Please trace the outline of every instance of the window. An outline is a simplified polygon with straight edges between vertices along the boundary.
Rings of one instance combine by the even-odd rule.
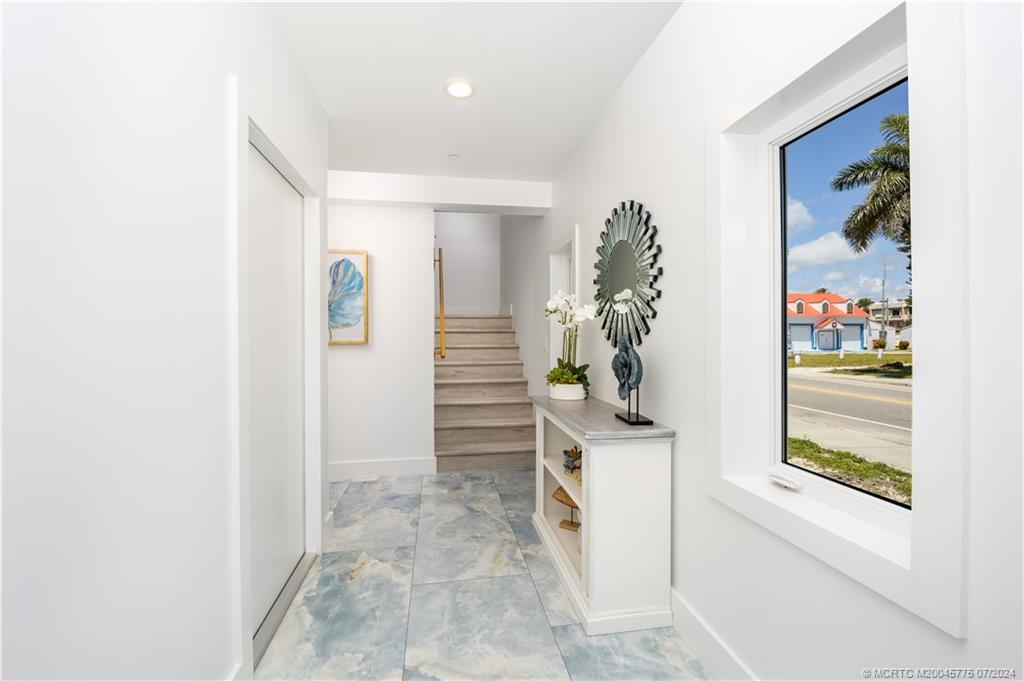
[[[799,314],[803,314],[804,312],[804,305],[803,301],[797,301],[796,306],[796,313]]]
[[[875,304],[872,319],[858,313],[842,322],[840,343],[848,347],[862,338],[868,350],[844,353],[848,357],[878,354],[870,348],[880,335],[882,300],[912,302],[897,289],[907,281],[906,256],[886,240],[876,240],[866,254],[834,249],[843,221],[828,226],[827,204],[837,199],[828,185],[816,194],[801,189],[801,138],[844,122],[852,109],[905,80],[909,58],[917,59],[918,78],[909,92],[917,110],[929,112],[915,123],[914,221],[930,235],[914,244],[914,274],[929,309],[966,309],[972,300],[970,262],[963,248],[969,233],[964,192],[968,143],[961,51],[950,49],[962,36],[962,23],[954,12],[918,29],[934,47],[907,55],[905,6],[897,6],[821,61],[796,66],[778,79],[788,84],[735,117],[730,113],[713,122],[720,153],[706,156],[708,195],[718,200],[707,202],[709,337],[705,367],[709,397],[705,417],[704,478],[709,497],[955,637],[964,636],[966,506],[969,398],[965,389],[970,362],[948,360],[968,357],[969,326],[927,316],[915,325],[912,351],[928,374],[929,390],[913,394],[913,420],[930,425],[913,431],[913,509],[885,498],[786,461],[788,396],[820,396],[819,400],[845,397],[824,392],[787,390],[790,367],[798,358],[805,373],[850,370],[852,366],[818,367],[814,364],[839,352],[815,349],[821,318],[817,301],[799,318],[781,297],[788,291],[803,291],[787,299],[822,300],[807,293],[825,287],[844,305],[851,298],[858,309]],[[867,278],[863,288],[878,289],[878,295],[854,296],[849,283],[860,286],[859,275],[878,278],[885,269],[885,288]],[[786,197],[803,202],[808,214],[800,223],[797,209],[784,210]],[[783,157],[790,163],[789,192],[783,191]],[[881,254],[883,259],[875,273],[859,267]],[[828,232],[838,232],[809,248],[796,249]],[[882,352],[887,362],[900,357],[892,345]],[[787,319],[793,352],[785,354]],[[800,276],[817,271],[812,282],[800,282]],[[856,386],[863,376],[841,377]],[[716,314],[742,308],[746,315]],[[847,201],[856,189],[836,193]],[[816,174],[828,178],[830,170],[819,168]],[[895,330],[887,337],[894,347]]]
[[[782,450],[782,463],[906,507],[911,507],[911,448],[912,352],[884,339],[895,336],[892,311],[904,314],[903,299],[910,294],[910,219],[908,85],[905,79],[780,146],[782,226],[786,300],[803,293],[825,290],[843,296],[849,321],[816,326],[812,333],[783,316],[785,377],[782,386],[785,407]],[[865,313],[851,301],[880,300],[883,321],[876,338],[872,338]],[[830,314],[829,300],[821,300],[821,314]]]

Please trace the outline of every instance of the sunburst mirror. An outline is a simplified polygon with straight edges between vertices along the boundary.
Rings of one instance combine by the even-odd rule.
[[[650,221],[652,215],[637,201],[620,202],[605,223],[605,230],[600,234],[601,244],[597,249],[598,260],[595,264],[598,273],[594,283],[598,286],[595,301],[598,305],[597,316],[601,319],[605,337],[614,348],[620,335],[626,334],[635,345],[642,344],[642,336],[651,333],[648,321],[657,315],[652,302],[662,294],[654,285],[662,273],[662,268],[655,265],[662,246],[655,244],[657,229]]]

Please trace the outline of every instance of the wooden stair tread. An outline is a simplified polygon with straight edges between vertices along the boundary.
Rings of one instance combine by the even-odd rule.
[[[450,379],[446,378],[441,378],[435,379],[435,385],[463,385],[486,384],[518,384],[529,382],[525,377],[498,376],[496,377],[455,378]]]
[[[462,315],[446,314],[444,319],[511,319],[513,315],[507,314],[485,315]],[[435,319],[440,319],[440,315],[435,315]]]
[[[519,348],[518,344],[446,344],[446,350],[461,349],[517,349]]]
[[[439,457],[446,456],[452,456],[486,454],[496,454],[530,452],[535,451],[536,444],[534,440],[526,440],[522,441],[481,443],[449,444],[435,448],[435,455]]]
[[[435,406],[466,406],[489,405],[502,404],[506,405],[511,404],[531,404],[529,397],[490,397],[488,398],[456,398],[439,400],[435,400]]]
[[[435,359],[435,367],[451,366],[458,367],[483,366],[509,366],[522,364],[522,360],[443,360]]]
[[[464,421],[441,421],[435,422],[435,430],[443,430],[447,429],[452,430],[480,428],[508,428],[531,427],[535,425],[535,420],[531,419],[480,419],[482,420]]]

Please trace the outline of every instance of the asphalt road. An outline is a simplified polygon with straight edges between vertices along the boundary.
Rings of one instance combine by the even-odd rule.
[[[852,452],[873,461],[879,461],[907,470],[911,470],[911,402],[912,390],[911,386],[879,384],[820,372],[790,370],[789,379],[788,434],[793,437],[807,438],[827,448]]]
[[[788,402],[792,405],[883,424],[908,428],[912,428],[912,417],[911,404],[912,390],[910,386],[894,385],[878,385],[825,373],[812,376],[795,376],[791,371],[788,381]]]

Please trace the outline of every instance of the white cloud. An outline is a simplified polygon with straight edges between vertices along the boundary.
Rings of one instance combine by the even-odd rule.
[[[825,233],[816,239],[796,246],[790,249],[788,255],[788,262],[798,265],[823,265],[854,260],[860,256],[852,251],[843,237],[836,231]]]
[[[882,277],[871,277],[863,275],[860,275],[858,281],[858,288],[862,295],[867,297],[878,296],[882,291]]]
[[[843,279],[844,276],[842,272],[838,271],[830,271],[823,275],[822,279],[826,282],[837,282]]]
[[[795,232],[804,229],[813,225],[816,221],[804,203],[799,200],[787,197],[786,210],[786,225],[789,230]]]

